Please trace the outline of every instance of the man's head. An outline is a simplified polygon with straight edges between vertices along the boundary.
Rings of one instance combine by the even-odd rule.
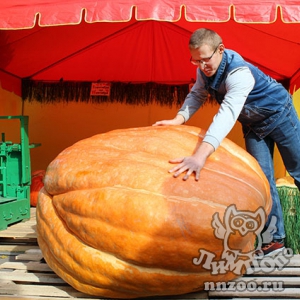
[[[216,72],[220,64],[225,47],[222,43],[221,37],[215,32],[206,28],[202,28],[195,31],[191,36],[189,43],[189,47],[191,55],[191,62],[199,67],[204,73],[208,77],[213,76]]]

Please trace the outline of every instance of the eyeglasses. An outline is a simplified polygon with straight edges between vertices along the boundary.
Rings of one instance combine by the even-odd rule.
[[[204,64],[208,63],[215,53],[219,47],[219,45],[218,45],[210,57],[204,58],[203,58],[200,60],[193,60],[191,56],[190,61],[193,65],[197,65]]]

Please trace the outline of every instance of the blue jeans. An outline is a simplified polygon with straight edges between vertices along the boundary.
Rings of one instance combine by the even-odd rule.
[[[275,129],[267,136],[263,139],[260,139],[253,131],[249,132],[245,138],[246,146],[247,151],[256,158],[267,178],[270,184],[270,190],[272,198],[272,208],[265,227],[266,230],[270,223],[272,216],[275,216],[277,220],[276,223],[277,230],[273,235],[273,239],[280,239],[285,237],[285,233],[283,215],[279,197],[276,186],[276,180],[274,176],[274,169],[273,158],[274,146],[276,143],[286,169],[293,178],[298,189],[300,190],[300,122],[296,111],[291,102],[286,108]]]

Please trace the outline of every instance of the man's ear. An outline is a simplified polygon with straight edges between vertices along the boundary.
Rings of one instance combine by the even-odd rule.
[[[221,55],[224,51],[225,49],[225,48],[224,44],[221,43],[219,46],[219,49],[218,50]]]

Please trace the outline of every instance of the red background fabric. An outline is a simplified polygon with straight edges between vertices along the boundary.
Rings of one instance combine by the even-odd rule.
[[[90,81],[153,82],[170,84],[187,83],[196,75],[196,68],[189,63],[188,41],[191,33],[197,28],[206,27],[215,30],[222,36],[225,47],[236,50],[246,59],[256,65],[274,78],[290,86],[291,92],[300,87],[300,1],[244,1],[240,0],[230,1],[225,0],[199,1],[186,0],[182,1],[167,0],[137,1],[56,0],[16,0],[0,2],[0,78],[2,87],[20,93],[20,83],[23,78],[35,80],[56,81],[61,79],[71,81]]]

